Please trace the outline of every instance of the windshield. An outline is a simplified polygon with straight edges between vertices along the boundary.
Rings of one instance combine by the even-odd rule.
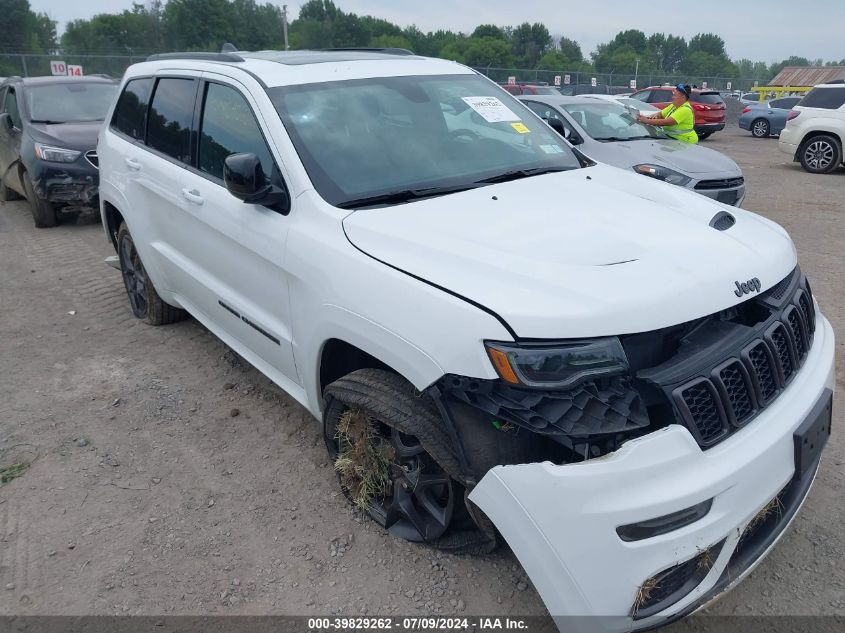
[[[575,153],[546,125],[517,100],[478,75],[451,75],[372,78],[280,87],[267,90],[318,193],[335,206],[353,206],[358,201],[405,191],[443,193],[533,174],[581,167]]]
[[[666,138],[665,134],[657,128],[638,123],[623,105],[609,102],[587,103],[563,104],[563,108],[587,133],[592,138],[599,141],[611,141],[641,139]]]
[[[26,87],[26,97],[29,116],[32,121],[40,121],[60,123],[71,122],[102,121],[116,95],[118,84],[71,82]]]

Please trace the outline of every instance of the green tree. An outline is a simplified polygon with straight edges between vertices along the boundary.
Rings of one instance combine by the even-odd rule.
[[[508,39],[504,32],[500,27],[493,25],[478,25],[471,35],[472,38],[491,38],[499,40],[507,41]]]
[[[687,43],[684,38],[669,34],[657,33],[650,36],[647,41],[646,58],[641,64],[641,69],[645,71],[654,71],[667,74],[673,74],[678,72],[685,62],[688,51]]]
[[[537,64],[537,68],[541,70],[571,70],[573,62],[569,59],[561,51],[547,51],[540,59]]]
[[[510,67],[513,61],[510,45],[503,40],[492,37],[472,37],[467,40],[466,48],[463,54],[464,63],[474,67],[494,67],[499,68]]]
[[[560,52],[570,63],[575,62],[581,62],[583,59],[583,55],[580,46],[577,41],[564,36],[559,39],[559,46]]]
[[[393,48],[410,49],[411,45],[410,41],[402,35],[379,35],[371,39],[368,46],[379,48]]]
[[[724,40],[716,34],[710,33],[702,33],[694,36],[690,41],[688,47],[689,52],[701,51],[715,57],[720,57],[727,58]]]
[[[22,52],[39,53],[53,50],[56,46],[56,23],[45,14],[32,11],[28,0],[0,0],[0,33],[2,33],[2,42],[0,48],[13,52]]]
[[[511,35],[512,49],[516,62],[522,67],[534,68],[542,55],[552,47],[552,38],[547,28],[541,23],[530,24],[526,22],[516,27]]]

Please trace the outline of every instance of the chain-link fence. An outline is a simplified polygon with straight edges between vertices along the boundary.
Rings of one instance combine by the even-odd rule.
[[[598,88],[609,87],[612,93],[633,91],[631,84],[632,80],[637,89],[650,86],[683,83],[716,90],[749,91],[756,83],[751,79],[740,79],[731,77],[705,76],[668,75],[649,73],[631,74],[586,72],[569,70],[546,70],[509,68],[476,67],[474,68],[496,82],[505,83],[511,76],[518,82],[544,82],[550,85],[555,85],[555,78],[560,77],[560,86],[591,85],[594,79]]]
[[[51,62],[62,62],[66,65],[77,65],[82,66],[82,71],[85,75],[104,74],[117,78],[121,77],[128,66],[145,60],[147,56],[133,55],[54,55],[1,53],[0,58],[0,77],[16,76],[37,76],[52,75]]]
[[[591,85],[594,79],[598,87],[609,86],[612,92],[630,92],[632,80],[638,88],[666,84],[673,85],[681,82],[717,90],[749,91],[755,84],[754,80],[725,77],[709,77],[642,73],[637,75],[616,73],[600,73],[566,70],[548,70],[509,68],[478,67],[474,68],[499,83],[506,83],[511,76],[518,82],[533,81],[555,85],[555,78],[560,76],[560,85]],[[75,55],[56,55],[0,53],[0,77],[14,76],[36,76],[51,75],[51,62],[60,61],[68,65],[81,65],[85,74],[106,74],[120,79],[128,66],[145,60],[148,55],[109,55],[97,54]]]

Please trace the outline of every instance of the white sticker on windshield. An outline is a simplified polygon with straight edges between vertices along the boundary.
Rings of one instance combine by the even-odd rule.
[[[496,97],[488,97],[479,96],[475,97],[462,97],[463,101],[465,102],[488,122],[492,123],[514,121],[521,121],[520,117],[518,116]]]
[[[554,154],[563,153],[564,150],[560,146],[552,144],[542,145],[540,147],[545,153],[550,154]]]

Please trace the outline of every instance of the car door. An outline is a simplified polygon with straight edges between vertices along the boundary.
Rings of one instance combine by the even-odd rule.
[[[659,109],[663,109],[671,103],[672,95],[672,89],[655,89],[649,97],[648,102],[652,104]]]
[[[168,71],[167,75],[160,75],[152,78],[150,102],[147,110],[143,141],[128,139],[119,148],[120,158],[102,157],[124,173],[115,178],[125,190],[125,196],[133,207],[126,217],[140,255],[158,290],[180,296],[191,295],[189,267],[182,249],[195,247],[192,241],[185,242],[184,212],[189,204],[182,193],[185,169],[192,162],[191,137],[196,95],[199,83],[198,73],[176,72]],[[120,110],[118,106],[112,124],[113,128]]]
[[[191,267],[197,277],[192,298],[193,305],[216,322],[232,337],[299,385],[293,354],[287,274],[284,266],[286,242],[291,218],[283,211],[243,202],[227,192],[223,179],[224,159],[234,153],[252,153],[258,156],[268,181],[283,186],[280,164],[267,140],[270,136],[254,100],[246,88],[235,80],[210,73],[204,74],[198,97],[195,128],[197,132],[196,159],[193,167],[185,172],[181,192],[187,206],[181,210],[181,242],[190,244]]]
[[[6,186],[22,194],[23,188],[19,175],[19,171],[16,166],[20,159],[21,140],[23,123],[20,112],[15,86],[7,86],[0,98],[2,98],[2,113],[8,114],[10,127],[6,125],[0,125],[0,178]]]
[[[770,134],[778,134],[785,128],[787,115],[791,110],[801,99],[793,97],[783,97],[785,98],[775,99],[769,102],[767,113],[770,125]]]

